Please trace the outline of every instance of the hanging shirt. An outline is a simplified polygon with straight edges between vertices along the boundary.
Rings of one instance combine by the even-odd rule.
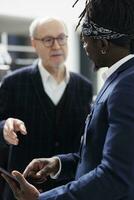
[[[123,57],[125,58],[120,59],[119,61],[114,64],[103,73],[102,76],[103,80],[106,81],[106,79],[112,75],[121,65],[130,59],[134,57],[134,55],[132,54],[128,54],[130,55]]]
[[[59,83],[57,83],[57,82],[54,78],[43,66],[40,60],[39,61],[38,65],[39,69],[39,70],[41,77],[44,89],[44,90],[55,105],[57,105],[61,98],[69,81],[70,77],[69,71],[66,68],[65,75],[65,76],[63,80]]]

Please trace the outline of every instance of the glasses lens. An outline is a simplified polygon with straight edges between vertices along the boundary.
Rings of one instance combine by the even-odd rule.
[[[63,45],[66,44],[67,38],[68,37],[64,35],[59,37],[58,36],[57,40],[59,44],[59,45]]]
[[[53,45],[53,38],[51,37],[47,37],[43,39],[43,42],[46,47],[49,47]]]
[[[67,36],[66,35],[62,35],[56,38],[52,37],[46,37],[43,39],[42,40],[44,44],[44,46],[49,47],[53,46],[54,42],[54,40],[57,40],[58,44],[61,45],[61,46],[66,44],[67,40]]]

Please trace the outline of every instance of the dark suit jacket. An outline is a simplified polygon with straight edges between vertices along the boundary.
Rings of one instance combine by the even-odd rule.
[[[10,148],[8,160],[8,170],[18,169],[19,171],[23,171],[27,165],[33,158],[44,157],[49,157],[56,154],[74,152],[78,150],[79,146],[80,139],[83,132],[84,124],[89,107],[92,97],[92,92],[91,83],[83,77],[74,73],[70,73],[70,80],[60,101],[56,107],[44,91],[37,65],[32,66],[28,67],[17,70],[7,77],[4,80],[1,86],[0,91],[0,142],[3,147],[5,143],[2,135],[4,120],[9,117],[18,118],[24,121],[28,132],[27,136],[22,136],[18,135],[20,139],[20,142],[18,146],[11,146]]]
[[[75,180],[64,186],[50,191],[41,195],[39,200],[110,200],[134,200],[134,57],[124,64],[109,77],[104,85],[97,98],[91,113],[88,117],[82,144],[81,145],[80,155],[71,154],[59,156],[62,162],[62,170],[59,178],[63,178],[67,176],[73,177],[76,171]]]

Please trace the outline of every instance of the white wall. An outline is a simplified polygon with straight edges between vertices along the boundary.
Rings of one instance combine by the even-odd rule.
[[[72,22],[77,21],[77,17],[81,11],[81,10],[84,6],[85,1],[81,0],[78,2],[76,7],[74,8],[72,8],[72,6],[74,2],[74,0],[0,0],[0,13],[3,14],[7,14],[14,15],[31,17],[42,16],[54,16],[61,17],[70,22]]]
[[[14,17],[32,18],[39,17],[46,17],[44,16],[51,17],[55,17],[62,18],[66,23],[68,27],[69,31],[69,53],[67,61],[67,66],[68,66],[70,70],[74,71],[79,72],[79,49],[76,36],[75,27],[78,21],[78,17],[81,12],[83,9],[85,2],[86,1],[80,0],[74,8],[71,8],[75,1],[73,0],[4,0],[0,0],[0,14],[2,15],[6,15]]]

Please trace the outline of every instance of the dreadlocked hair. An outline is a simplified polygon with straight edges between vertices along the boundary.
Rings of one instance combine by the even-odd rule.
[[[128,34],[134,34],[134,0],[87,0],[86,3],[85,9],[86,13],[91,19],[93,21],[97,24],[109,29],[110,29],[116,32]]]
[[[110,41],[116,45],[128,48],[130,49],[130,53],[132,53],[134,52],[133,45],[132,46],[134,39],[134,0],[92,0],[91,3],[90,16],[91,20],[95,22],[97,24],[103,27],[119,33],[127,34],[128,36],[128,38],[121,38],[112,40]]]
[[[80,18],[78,23],[76,29],[78,28],[83,18],[86,16],[95,23],[104,28],[114,31],[118,33],[130,35],[129,40],[127,38],[126,42],[125,39],[118,41],[120,40],[116,40],[118,45],[122,44],[123,46],[129,42],[131,37],[131,42],[133,38],[134,40],[134,0],[86,0],[84,9],[80,15],[79,18]],[[116,41],[115,40],[111,41],[116,43]],[[78,0],[74,3],[76,4],[79,0]]]
[[[91,0],[86,0],[85,7],[81,14],[79,16],[79,20],[77,26],[76,27],[76,31],[78,27],[79,27],[82,20],[86,14],[87,13],[89,13],[88,9],[89,10],[88,4],[89,6],[89,1]],[[79,0],[75,0],[77,1],[74,3],[72,7],[74,7],[76,5]]]
[[[134,0],[86,0],[84,9],[80,15],[79,18],[80,18],[78,23],[77,26],[78,27],[79,26],[81,21],[84,17],[86,15],[95,23],[105,28],[110,29],[116,32],[127,34],[134,34]],[[74,7],[79,0],[76,0],[76,1],[73,6]]]

